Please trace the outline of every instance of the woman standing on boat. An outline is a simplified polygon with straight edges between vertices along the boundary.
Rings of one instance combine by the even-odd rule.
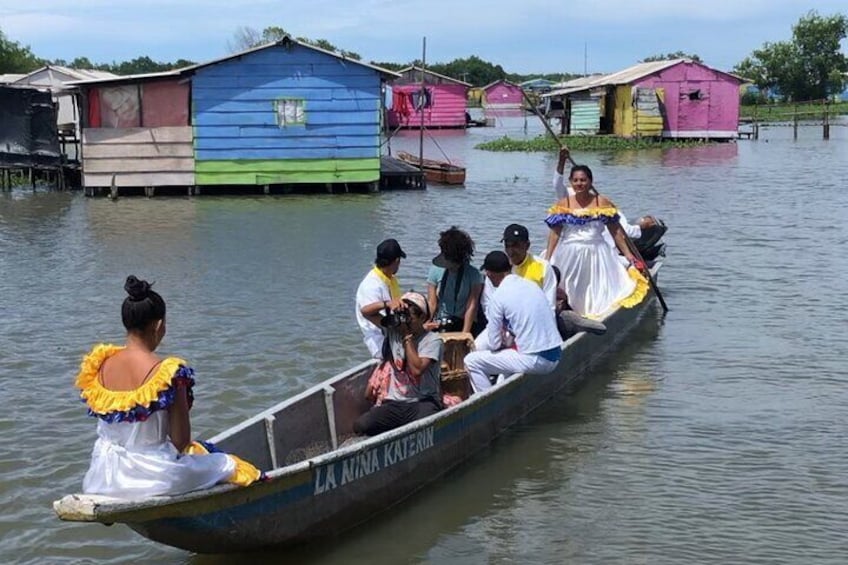
[[[124,288],[128,295],[122,303],[122,320],[127,332],[126,344],[122,346],[99,344],[84,358],[76,382],[90,415],[97,418],[97,436],[90,465],[83,482],[83,492],[125,498],[139,498],[161,495],[174,495],[210,487],[221,481],[245,486],[260,478],[260,471],[237,457],[218,452],[210,453],[211,445],[192,442],[189,412],[193,399],[194,372],[184,360],[174,357],[160,358],[153,353],[165,335],[166,306],[162,297],[150,288],[150,283],[129,275]]]
[[[468,234],[454,225],[447,230],[441,233],[438,243],[441,252],[432,261],[434,266],[430,269],[427,280],[428,294],[428,301],[434,320],[439,323],[438,329],[442,331],[461,331],[477,335],[481,329],[477,322],[477,312],[484,281],[481,272],[469,263],[474,252],[474,242]]]
[[[584,165],[575,165],[568,178],[575,195],[567,194],[550,208],[545,222],[550,227],[546,256],[551,264],[559,268],[562,274],[560,286],[565,292],[572,309],[582,316],[599,317],[615,306],[631,307],[641,302],[648,290],[648,282],[640,272],[646,266],[633,256],[626,242],[626,236],[619,222],[619,213],[614,204],[594,189],[592,170]],[[631,267],[627,267],[619,261],[615,252],[604,240],[603,234],[605,230],[609,231],[618,249],[629,262]]]

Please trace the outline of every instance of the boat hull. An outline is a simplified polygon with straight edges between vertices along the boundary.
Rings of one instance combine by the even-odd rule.
[[[400,159],[419,168],[424,174],[428,183],[432,183],[450,185],[461,185],[465,183],[466,176],[466,172],[465,168],[451,163],[425,159],[422,162],[418,157],[406,152],[399,152],[396,156]]]
[[[450,185],[464,185],[466,176],[465,170],[454,171],[439,169],[430,169],[424,166],[423,171],[428,183],[432,183]]]
[[[563,356],[555,371],[546,375],[516,375],[487,392],[427,418],[370,439],[281,469],[271,480],[243,488],[225,486],[181,497],[176,503],[164,498],[159,505],[112,504],[82,512],[79,519],[106,522],[122,522],[154,541],[200,553],[221,553],[253,550],[264,547],[301,544],[327,538],[358,525],[422,489],[491,443],[493,439],[562,390],[576,390],[589,374],[589,369],[619,345],[655,302],[653,293],[633,309],[618,309],[604,320],[608,330],[602,337],[579,333],[564,344]],[[357,368],[367,375],[370,363]]]

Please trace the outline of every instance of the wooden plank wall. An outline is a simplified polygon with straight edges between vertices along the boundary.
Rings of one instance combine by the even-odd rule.
[[[196,181],[198,185],[255,185],[259,184],[373,182],[379,180],[381,77],[375,70],[300,46],[288,48],[280,46],[256,52],[198,70],[193,79],[192,92]],[[304,100],[305,124],[281,124],[276,109],[277,102],[284,99]]]
[[[114,173],[117,187],[193,186],[195,182],[192,131],[190,126],[175,127],[89,128],[83,129],[83,183],[85,187],[110,187]]]

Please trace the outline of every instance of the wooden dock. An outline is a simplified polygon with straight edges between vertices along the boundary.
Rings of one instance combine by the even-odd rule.
[[[382,155],[381,160],[380,190],[422,190],[426,188],[426,181],[423,172],[418,168],[394,157],[386,155]]]

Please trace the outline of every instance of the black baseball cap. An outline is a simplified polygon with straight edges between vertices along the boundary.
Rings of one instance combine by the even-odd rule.
[[[396,239],[386,239],[377,246],[376,256],[377,260],[393,261],[398,258],[406,258],[407,256]]]
[[[512,267],[508,257],[503,251],[497,250],[487,254],[481,269],[485,271],[489,271],[495,273],[507,273],[511,271]]]
[[[505,228],[501,241],[506,243],[515,242],[529,242],[529,232],[525,226],[517,224],[511,224]]]

